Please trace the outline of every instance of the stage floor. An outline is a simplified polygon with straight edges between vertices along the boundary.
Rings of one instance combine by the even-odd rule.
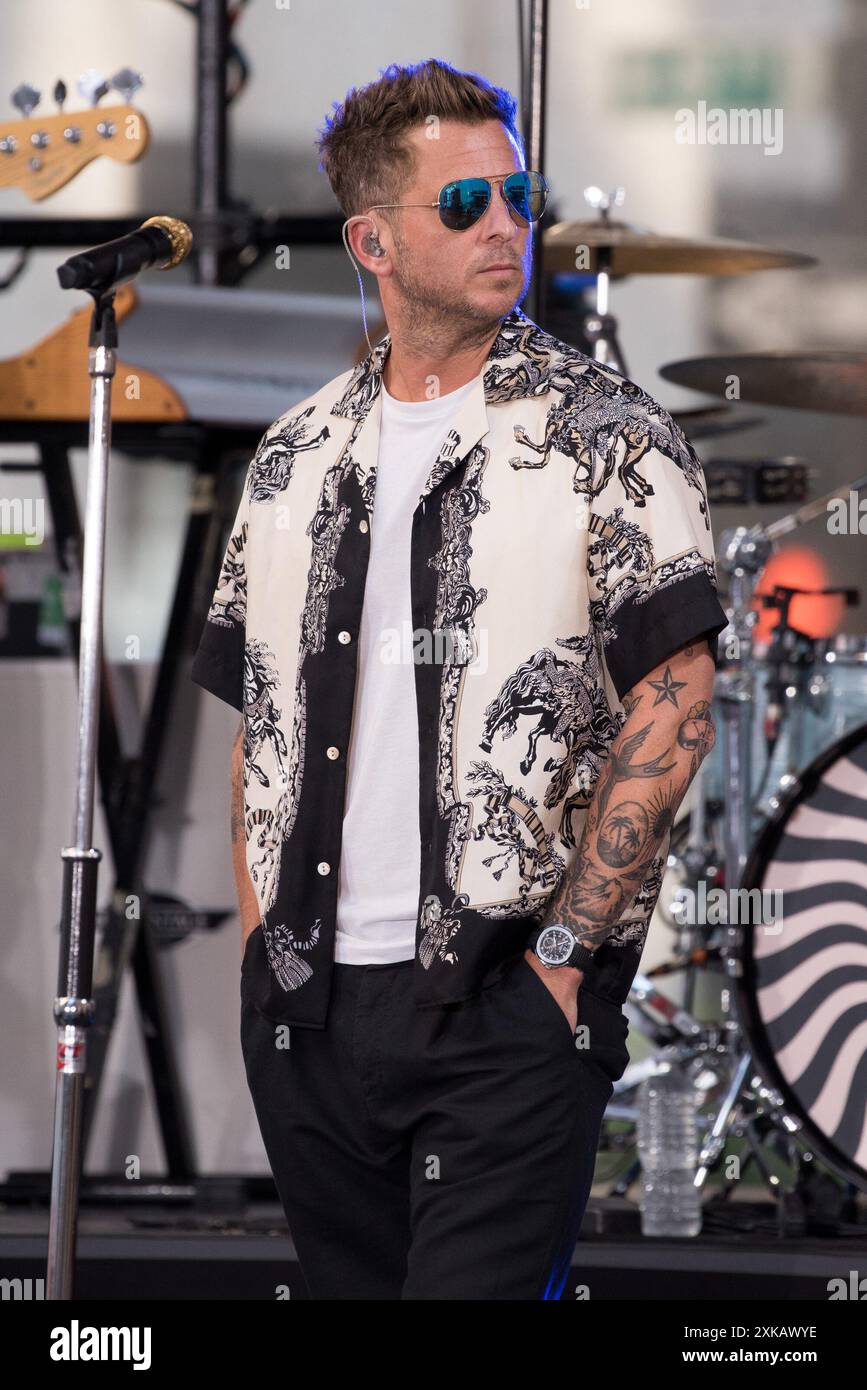
[[[773,1204],[744,1198],[712,1203],[706,1208],[704,1228],[699,1237],[681,1240],[641,1237],[634,1203],[602,1196],[590,1200],[563,1299],[579,1299],[581,1286],[588,1286],[592,1300],[692,1301],[696,1300],[767,1301],[770,1288],[774,1299],[829,1301],[828,1281],[841,1278],[854,1286],[867,1275],[867,1197],[858,1193],[857,1223],[844,1234],[777,1234]],[[207,1204],[83,1206],[79,1216],[76,1299],[305,1299],[307,1294],[281,1208],[275,1201],[217,1203],[212,1196]],[[44,1278],[49,1214],[43,1206],[8,1205],[0,1207],[0,1278]]]

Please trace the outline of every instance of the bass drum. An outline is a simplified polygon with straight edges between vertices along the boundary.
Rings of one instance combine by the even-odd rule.
[[[736,986],[741,1021],[758,1071],[778,1089],[818,1155],[845,1177],[867,1190],[867,727],[864,723],[815,759],[772,821],[765,828],[747,864],[742,887],[783,894],[767,901],[781,904],[782,931],[753,924],[741,927],[741,974]]]

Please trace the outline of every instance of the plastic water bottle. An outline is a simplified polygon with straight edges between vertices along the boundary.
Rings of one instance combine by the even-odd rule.
[[[676,1056],[663,1056],[656,1070],[640,1084],[638,1100],[638,1146],[642,1172],[640,1205],[642,1233],[648,1236],[691,1237],[700,1233],[702,1221],[700,1194],[694,1183],[697,1161],[697,1122],[694,1092],[688,1072]]]

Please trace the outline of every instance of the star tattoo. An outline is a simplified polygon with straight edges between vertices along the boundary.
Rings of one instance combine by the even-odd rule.
[[[686,685],[686,681],[677,681],[672,677],[670,667],[666,667],[664,678],[660,681],[648,681],[650,686],[659,692],[653,703],[653,708],[663,701],[669,701],[677,708],[676,692]]]

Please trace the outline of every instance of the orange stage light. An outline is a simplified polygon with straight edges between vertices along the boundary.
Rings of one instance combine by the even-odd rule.
[[[772,555],[756,589],[756,593],[770,593],[775,585],[781,585],[811,590],[827,587],[829,582],[827,567],[822,557],[809,546],[791,546]],[[841,595],[794,595],[789,610],[789,621],[792,626],[814,638],[824,638],[832,636],[840,630],[845,606]],[[757,641],[767,641],[780,616],[777,610],[759,608],[759,618],[753,634]]]

